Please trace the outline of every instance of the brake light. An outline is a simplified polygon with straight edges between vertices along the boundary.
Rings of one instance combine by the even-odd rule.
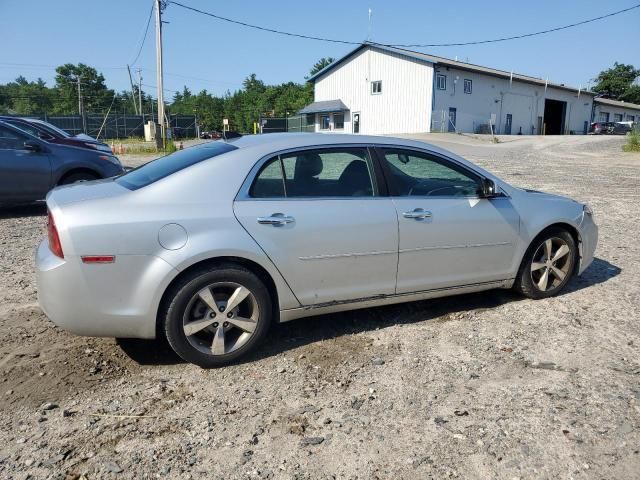
[[[60,258],[64,258],[64,256],[59,236],[55,222],[53,217],[50,211],[48,211],[47,228],[49,247],[53,254]]]

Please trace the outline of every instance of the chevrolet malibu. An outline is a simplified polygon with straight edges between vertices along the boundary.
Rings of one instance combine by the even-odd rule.
[[[165,156],[116,178],[59,187],[48,194],[48,237],[37,249],[38,297],[43,310],[56,325],[79,335],[144,338],[165,337],[179,357],[203,367],[223,366],[252,350],[265,336],[270,324],[326,313],[499,288],[513,288],[530,298],[543,299],[560,293],[573,275],[582,273],[592,261],[598,232],[589,206],[564,197],[516,188],[451,152],[420,142],[393,138],[322,134],[274,134],[207,143]]]

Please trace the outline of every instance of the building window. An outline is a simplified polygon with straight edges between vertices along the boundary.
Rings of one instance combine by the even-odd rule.
[[[320,120],[320,129],[323,130],[329,130],[330,128],[330,119],[329,115],[321,115]]]
[[[438,74],[436,78],[437,82],[437,86],[436,84],[438,90],[446,90],[446,87],[447,79],[446,75]]]
[[[623,115],[621,114],[614,114],[614,122],[621,122],[623,118]]]
[[[472,94],[472,80],[470,79],[464,79],[464,93],[467,94]]]
[[[306,125],[309,126],[315,125],[315,114],[307,114],[306,117]]]
[[[599,121],[602,122],[609,122],[609,112],[600,112],[599,115]]]
[[[344,113],[334,113],[333,116],[334,129],[344,129]]]
[[[627,120],[633,122],[635,121],[635,116],[633,115],[627,115]]]
[[[372,81],[371,84],[371,93],[374,94],[381,94],[382,92],[382,81]]]

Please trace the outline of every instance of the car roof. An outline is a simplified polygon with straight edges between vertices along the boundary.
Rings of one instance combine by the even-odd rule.
[[[259,135],[247,135],[227,142],[243,150],[264,151],[265,155],[271,152],[293,148],[320,147],[326,146],[371,144],[380,145],[397,145],[420,148],[451,155],[451,153],[427,143],[409,139],[386,136],[347,134],[315,133],[272,133]]]
[[[227,141],[231,145],[248,154],[253,158],[258,158],[273,154],[280,151],[302,148],[360,145],[366,145],[393,146],[426,150],[454,160],[475,170],[491,178],[496,178],[489,172],[450,151],[425,142],[404,138],[387,136],[329,133],[271,133],[259,135],[248,135]],[[207,142],[198,146],[206,146]]]

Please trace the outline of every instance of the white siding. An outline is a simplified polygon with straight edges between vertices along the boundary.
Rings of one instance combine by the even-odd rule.
[[[544,117],[545,98],[567,102],[565,118],[565,132],[584,133],[584,122],[590,120],[592,101],[592,96],[583,94],[578,97],[578,93],[550,87],[545,91],[545,87],[522,82],[509,80],[474,72],[469,72],[441,66],[436,68],[436,74],[447,75],[447,90],[435,90],[433,130],[440,130],[440,118],[448,119],[449,108],[456,108],[456,129],[460,132],[476,132],[478,126],[488,124],[492,114],[495,114],[497,133],[504,133],[507,114],[512,114],[511,134],[538,134],[538,117]],[[464,94],[464,79],[471,79],[473,87],[471,94]]]
[[[353,112],[360,112],[360,133],[366,134],[410,133],[430,132],[432,104],[433,64],[420,62],[404,56],[390,53],[385,53],[365,48],[315,82],[315,101],[340,99],[351,110],[345,114],[345,133],[352,133],[352,124],[351,120]],[[371,94],[371,81],[382,81],[382,94]]]
[[[609,113],[609,121],[614,122],[614,114],[621,114],[623,117],[622,121],[628,121],[632,119],[636,121],[640,120],[640,110],[609,105],[596,103],[595,110],[594,121],[599,121],[600,112],[605,112]]]

